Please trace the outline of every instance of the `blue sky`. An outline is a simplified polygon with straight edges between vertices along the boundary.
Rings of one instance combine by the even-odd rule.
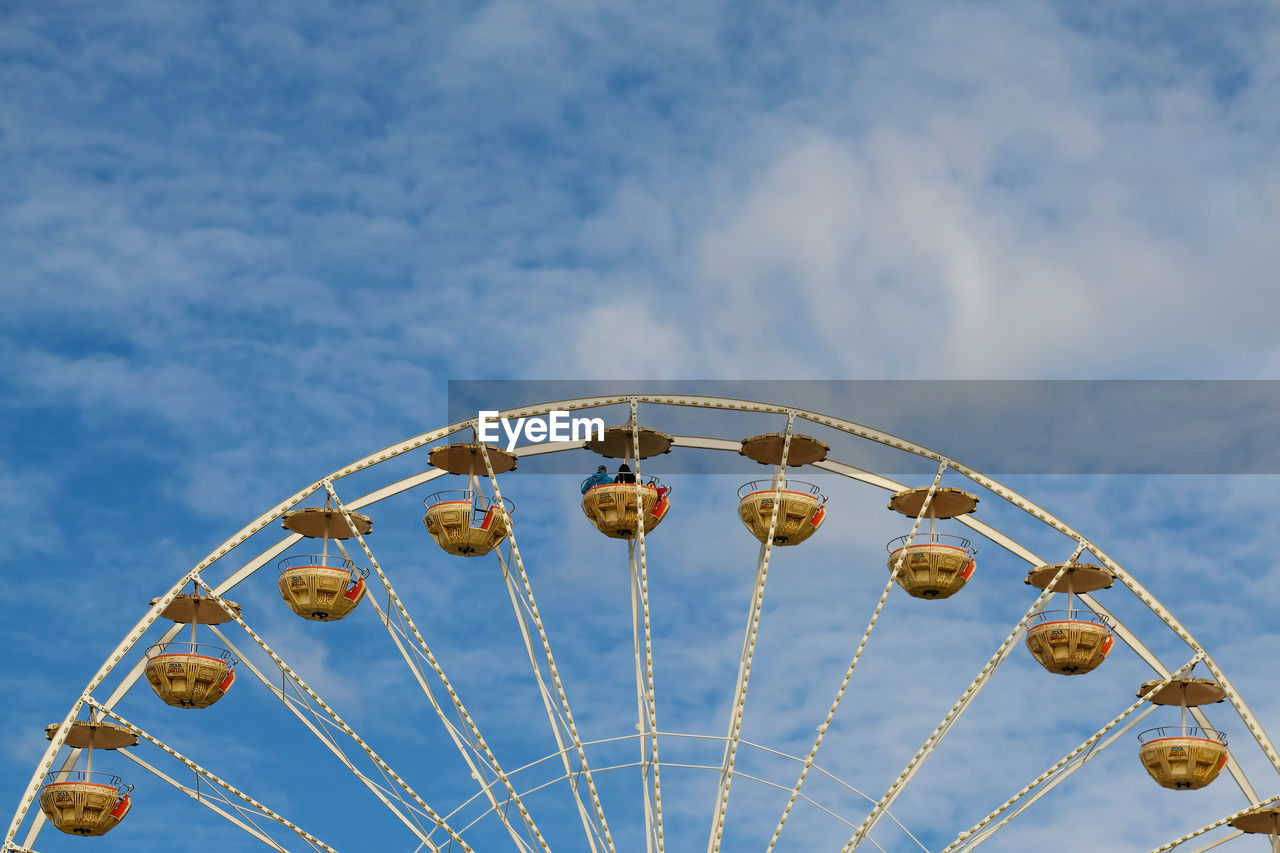
[[[3,624],[0,801],[14,803],[41,751],[40,727],[60,716],[145,603],[254,515],[363,453],[445,423],[448,379],[1278,378],[1276,345],[1280,27],[1271,4],[878,3],[383,3],[171,4],[129,0],[113,4],[8,3],[0,13],[0,361],[0,503],[12,520],[4,559],[14,616]],[[1267,670],[1278,641],[1267,600],[1275,578],[1274,477],[1020,477],[1015,485],[1099,542],[1171,605],[1225,666],[1272,731],[1280,702]],[[883,542],[899,534],[878,493],[841,490],[843,521],[785,557],[798,578],[770,589],[773,657],[762,664],[756,735],[803,753],[878,591]],[[978,589],[953,612],[886,624],[885,656],[873,664],[831,760],[879,794],[1020,611],[1019,565],[994,558],[1009,586]],[[688,482],[654,549],[672,567],[662,623],[672,654],[666,717],[720,733],[755,553],[733,516],[735,481]],[[571,477],[544,477],[512,485],[543,580],[594,731],[625,732],[630,724],[629,625],[608,608],[574,608],[586,589],[625,610],[625,596],[598,567],[622,573],[626,558],[578,519]],[[416,493],[387,511],[386,552],[477,694],[513,757],[546,752],[514,722],[531,709],[490,686],[529,676],[495,629],[502,588],[468,581],[480,569],[433,552],[415,517]],[[380,738],[446,768],[423,783],[447,800],[466,783],[422,717],[379,714],[384,701],[412,698],[370,616],[338,642],[283,614],[266,577],[238,596]],[[1117,745],[1094,780],[1066,791],[1092,818],[1083,829],[1065,810],[1046,809],[1024,830],[1090,832],[1095,849],[1145,849],[1243,804],[1228,781],[1197,795],[1166,795],[1144,779],[1129,746]],[[1055,717],[1070,733],[1046,744],[1022,697],[994,703],[903,816],[948,802],[927,843],[939,847],[1009,792],[953,780],[983,731],[1010,746],[990,774],[1029,779],[1090,732]],[[285,811],[307,808],[263,743],[297,733],[246,733],[272,709],[260,694],[234,709],[210,708],[205,756]],[[165,820],[202,820],[197,807],[150,782],[136,812],[97,849],[147,850]],[[1099,724],[1126,702],[1143,670],[1132,657],[1090,688]],[[943,637],[973,638],[966,665],[890,655]],[[141,695],[130,697],[142,723],[190,734]],[[846,760],[869,731],[883,750],[862,770]],[[402,829],[385,825],[369,849],[413,849]],[[1041,680],[1042,702],[1068,708],[1066,687]],[[691,809],[689,845],[701,843],[709,807]],[[39,850],[69,850],[78,840],[43,835]],[[738,810],[744,847],[764,832]],[[839,589],[847,609],[816,606]],[[227,829],[224,849],[251,849]]]

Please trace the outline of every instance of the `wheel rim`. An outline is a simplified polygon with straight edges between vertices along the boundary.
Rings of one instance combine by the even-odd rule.
[[[1136,580],[1090,542],[1064,523],[1017,493],[961,464],[894,436],[817,413],[750,402],[710,398],[658,396],[587,398],[544,406],[526,407],[516,414],[524,416],[541,414],[552,409],[580,409],[623,404],[634,410],[638,407],[677,406],[710,408],[751,413],[766,418],[772,417],[776,427],[780,418],[801,421],[836,430],[903,450],[939,464],[941,470],[953,477],[961,476],[1036,517],[1047,526],[1078,542],[1116,574],[1118,579],[1146,604],[1196,655],[1205,653],[1188,631]],[[447,440],[466,429],[467,424],[454,424],[413,438],[393,447],[376,452],[318,481],[265,513],[217,549],[192,570],[199,575],[211,567],[225,568],[234,563],[221,582],[209,584],[220,596],[253,577],[259,568],[274,564],[277,558],[297,546],[298,536],[287,536],[245,559],[241,547],[259,540],[254,538],[287,510],[298,505],[312,495],[332,489],[331,497],[338,501],[337,487],[346,479],[370,470],[382,463]],[[86,693],[95,695],[105,679],[117,669],[119,662],[110,658],[117,657],[128,662],[130,652],[136,653],[144,636],[149,638],[157,636],[148,622],[186,582],[185,577],[166,597],[162,597],[107,661],[91,683]],[[358,495],[344,494],[347,509],[363,509],[414,489],[420,490],[442,474],[427,471],[398,479]],[[1280,765],[1269,740],[1242,699],[1226,677],[1209,658],[1203,661],[1217,681],[1226,687],[1230,703],[1273,767]],[[1034,565],[1040,560],[1014,540],[974,518],[960,518],[958,522]],[[900,491],[905,485],[874,474],[860,471],[836,460],[818,464],[822,470],[887,490]],[[612,833],[606,831],[602,805],[597,797],[583,796],[582,810],[589,813],[583,820],[584,831],[591,838],[592,826],[596,827],[595,841],[605,850],[610,847]],[[591,758],[585,745],[591,743],[593,750],[605,744],[619,742],[619,737],[595,739],[579,734],[576,739],[584,744],[581,752],[573,742],[572,731],[567,731],[569,743],[560,751],[541,758],[534,766],[560,759],[558,755],[575,753],[579,761],[578,769],[585,776],[586,770],[581,763],[582,758]],[[538,825],[530,812],[527,821],[523,815],[506,819],[503,829],[510,829],[511,846],[518,846],[522,832],[530,849],[539,849],[538,835],[532,829]],[[676,443],[677,447],[698,447],[715,450],[728,450],[729,446],[718,446],[717,442],[728,443],[730,439],[714,436],[679,436]],[[730,747],[742,734],[717,735],[704,732],[665,732],[660,725],[661,738],[675,740],[683,738],[718,740]],[[125,676],[111,693],[96,701],[103,713],[110,713],[128,691],[129,676]],[[627,545],[634,572],[645,572],[643,565],[644,536],[642,532]],[[514,814],[521,811],[519,807],[525,796],[516,785],[507,786],[502,783]],[[1102,603],[1082,594],[1081,601],[1104,617],[1115,618]],[[53,750],[45,757],[36,773],[42,777],[47,769],[56,768],[57,751]],[[11,837],[17,838],[16,832],[30,811],[28,805],[20,807],[11,830]],[[527,575],[514,583],[516,599],[520,599],[520,593],[533,591]],[[1136,646],[1140,655],[1145,647],[1137,637],[1129,636],[1121,629],[1120,636],[1131,648]],[[514,575],[522,574],[514,554],[508,549],[510,555],[508,570]],[[535,652],[545,652],[541,636],[534,636],[529,640]],[[637,763],[617,765],[616,772],[629,772],[636,769]],[[499,813],[498,796],[490,801],[489,813],[495,815]],[[393,599],[389,598],[385,611],[388,621],[392,621]],[[444,844],[449,837],[436,831],[430,838]],[[67,717],[67,724],[81,712],[78,702]],[[446,818],[455,832],[464,834],[470,831],[462,826],[453,826],[452,819]],[[516,603],[530,611],[531,600],[527,596]],[[622,739],[644,741],[646,734],[626,735]],[[732,775],[750,779],[751,774],[745,770],[736,770]],[[651,664],[641,663],[642,679],[647,677]],[[632,838],[616,845],[626,849],[637,842]],[[648,714],[643,708],[638,713],[642,727]],[[533,620],[533,634],[550,633],[538,630],[537,620]],[[792,755],[789,760],[804,762],[804,755]],[[796,798],[803,802],[806,798],[803,787]],[[446,809],[437,809],[436,813],[443,817],[450,812]],[[745,748],[752,750],[769,748],[748,744]],[[410,627],[404,637],[406,643],[414,632]],[[681,769],[674,760],[669,766],[674,771]],[[731,529],[734,519],[726,519],[726,528]],[[518,520],[514,525],[517,537],[521,529]],[[512,773],[522,772],[504,766],[503,770]],[[642,689],[639,693],[643,704],[647,700]],[[661,703],[661,695],[655,695],[654,704]],[[734,535],[746,535],[740,528],[734,531]],[[764,779],[760,785],[777,784]],[[171,635],[163,635],[161,642],[171,639]],[[708,849],[718,849],[712,840]],[[859,828],[865,828],[860,824],[855,818],[853,822]],[[967,844],[963,844],[954,849],[967,849]],[[552,699],[564,704],[559,695]],[[39,818],[34,818],[30,823],[39,824]],[[517,448],[517,457],[521,450],[530,451],[526,448]],[[573,452],[574,448],[563,448],[567,452]],[[854,622],[861,618],[860,614],[854,616]],[[412,809],[406,802],[404,810]],[[533,800],[536,795],[525,793]],[[660,537],[666,531],[653,534]],[[750,705],[750,693],[745,704]],[[479,762],[483,756],[474,755]],[[566,784],[561,784],[567,790],[571,787]],[[488,786],[491,791],[499,786]],[[437,559],[446,559],[442,553]],[[644,590],[638,590],[643,599]]]

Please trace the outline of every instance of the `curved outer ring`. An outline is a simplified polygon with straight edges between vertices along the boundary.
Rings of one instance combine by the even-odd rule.
[[[1015,491],[969,467],[914,442],[847,420],[794,407],[737,399],[689,395],[637,394],[576,398],[504,410],[497,416],[511,418],[539,416],[554,410],[576,410],[639,403],[793,416],[944,464],[1084,546],[1180,638],[1199,654],[1274,768],[1280,773],[1280,755],[1246,703],[1210,655],[1154,595],[1092,542],[1052,514]],[[154,603],[107,658],[73,704],[49,744],[26,789],[4,839],[3,849],[9,850],[51,766],[85,702],[190,580],[328,483],[477,425],[475,418],[420,434],[369,454],[308,485],[255,519],[212,551]],[[220,597],[301,539],[299,534],[290,534],[252,559],[214,589]],[[1078,596],[1091,610],[1113,620],[1118,635],[1163,678],[1169,671],[1148,648],[1113,615],[1085,593]],[[347,503],[354,511],[444,475],[443,470],[434,469],[396,481]],[[999,531],[967,515],[955,519],[1036,566],[1046,562]],[[906,488],[902,483],[829,459],[812,466],[896,492]],[[741,442],[707,437],[674,436],[673,446],[738,451]],[[515,456],[531,456],[586,447],[586,440],[526,445],[515,449]],[[111,709],[140,677],[145,660],[135,665],[103,704]],[[1259,799],[1233,756],[1227,767],[1251,803]],[[36,813],[23,848],[29,847],[45,821],[43,812]],[[173,626],[159,642],[167,642],[182,626]],[[74,750],[68,764],[79,754]]]

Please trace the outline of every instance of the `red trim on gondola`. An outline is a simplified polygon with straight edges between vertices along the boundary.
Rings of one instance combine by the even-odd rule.
[[[494,517],[496,506],[491,505],[487,511],[479,528],[481,530],[488,530]]]
[[[962,578],[967,581],[973,574],[976,568],[975,560],[971,559],[965,569],[961,574]]]
[[[219,691],[224,693],[234,684],[236,676],[235,670],[231,669],[218,686]]]
[[[357,583],[352,586],[343,594],[346,599],[353,601],[357,601],[363,592],[365,583],[364,578],[361,578]]]
[[[665,494],[654,506],[650,513],[652,517],[658,521],[661,521],[669,509],[669,501]]]
[[[127,814],[131,807],[131,800],[129,794],[126,793],[111,811],[111,816],[119,820]]]
[[[819,507],[817,511],[810,520],[810,524],[816,529],[821,525],[825,518],[825,505]]]

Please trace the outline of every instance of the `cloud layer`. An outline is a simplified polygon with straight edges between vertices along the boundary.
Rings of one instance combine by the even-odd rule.
[[[447,379],[650,378],[1275,378],[1280,28],[1274,7],[1189,5],[1156,13],[1135,2],[1097,9],[1050,3],[662,3],[425,5],[336,2],[179,6],[136,0],[73,10],[26,2],[0,11],[0,504],[12,520],[5,562],[18,617],[3,625],[6,729],[0,802],[13,802],[41,748],[37,728],[60,715],[141,606],[252,515],[347,461],[444,421]],[[1257,662],[1274,648],[1270,479],[1036,478],[1019,485],[1103,543],[1166,598],[1223,660],[1266,721],[1279,711],[1275,688]],[[802,753],[878,591],[888,526],[882,503],[845,495],[840,524],[779,568],[750,732]],[[654,539],[663,636],[684,651],[662,675],[682,687],[660,711],[684,726],[720,731],[734,668],[752,543],[734,525],[729,487],[689,484],[679,515]],[[894,664],[867,662],[865,694],[838,720],[834,767],[877,796],[968,676],[927,653],[940,636],[972,652],[974,663],[1018,611],[1020,586],[977,588],[961,610],[888,624],[882,648],[899,650],[924,668],[905,686]],[[577,513],[571,482],[518,495],[580,711],[593,727],[630,707],[628,604],[610,573],[619,568]],[[397,503],[385,539],[418,611],[427,614],[489,719],[543,722],[500,589],[438,556],[416,528],[421,495]],[[387,744],[412,744],[443,764],[420,781],[445,797],[463,770],[440,733],[422,719],[387,719],[370,695],[420,703],[368,637],[312,647],[295,624],[263,617],[289,651]],[[1174,813],[1189,825],[1240,804],[1225,784],[1194,806],[1154,809],[1139,783],[1110,785],[1109,802],[1086,785],[1066,790],[1096,819],[1085,829],[1065,811],[1039,811],[1032,828],[1092,833],[1082,847],[1164,839],[1155,819],[1125,820],[1134,813]],[[1004,738],[1011,776],[1031,775],[1089,732],[1073,723],[1064,685],[1045,685],[1050,718],[1027,722],[1015,680],[1034,675],[1023,660],[969,742]],[[986,788],[957,793],[968,752],[958,746],[904,813],[947,803],[926,841],[932,847],[992,799]],[[303,806],[251,747],[236,748],[246,716],[209,716],[208,742],[233,774],[287,806]],[[760,813],[735,806],[733,830],[752,843],[770,831],[777,792],[761,788]],[[1131,659],[1106,691],[1080,699],[1103,716],[1130,694]],[[698,806],[685,807],[672,775],[672,822],[699,839],[709,818]],[[504,750],[532,759],[546,742],[497,723]],[[813,811],[807,834],[783,837],[799,847],[845,831]],[[116,842],[136,848],[157,826],[140,808]],[[142,724],[183,738],[181,726],[139,697]],[[1112,779],[1142,780],[1128,756],[1105,765]],[[706,777],[689,770],[687,803],[707,801]],[[862,807],[835,786],[825,792],[856,818]],[[618,781],[614,800],[634,804],[634,783]],[[268,612],[270,584],[245,601]],[[755,758],[772,779],[793,769]],[[555,831],[574,829],[573,814],[557,814]],[[1065,556],[1062,541],[1043,541],[1046,555]]]

